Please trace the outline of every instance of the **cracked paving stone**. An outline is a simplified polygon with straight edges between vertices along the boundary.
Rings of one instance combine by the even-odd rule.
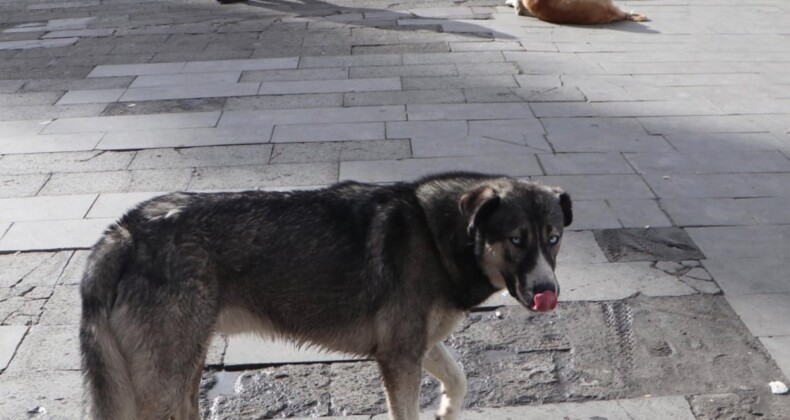
[[[51,295],[72,253],[66,251],[54,253],[29,253],[0,255],[0,325],[33,325],[38,323],[43,307]]]

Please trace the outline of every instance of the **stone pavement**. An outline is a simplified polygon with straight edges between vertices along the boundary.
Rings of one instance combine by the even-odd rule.
[[[164,191],[313,187],[347,179],[387,183],[446,169],[503,173],[562,186],[572,193],[577,217],[564,242],[558,276],[564,288],[559,311],[536,318],[497,295],[448,340],[470,376],[469,419],[580,418],[790,418],[790,396],[770,396],[767,383],[790,377],[790,6],[784,0],[639,0],[620,4],[648,15],[652,22],[589,27],[553,25],[516,15],[497,0],[409,0],[257,1],[223,6],[208,0],[0,0],[0,418],[80,418],[81,395],[76,334],[79,312],[78,282],[87,250],[105,226],[135,203]],[[355,415],[367,419],[383,412],[383,399],[372,364],[341,354],[295,350],[286,345],[242,337],[217,337],[209,354],[201,403],[207,418]],[[427,413],[436,403],[436,384],[426,377],[422,403]]]

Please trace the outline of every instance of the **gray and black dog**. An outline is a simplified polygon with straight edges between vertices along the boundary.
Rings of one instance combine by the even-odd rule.
[[[553,310],[560,289],[553,273],[564,227],[572,223],[571,197],[559,189],[506,177],[466,173],[449,173],[427,177],[415,182],[381,186],[347,181],[324,189],[286,192],[173,193],[143,202],[106,230],[91,252],[82,283],[81,353],[91,419],[199,419],[198,390],[208,343],[213,332],[253,333],[370,357],[378,362],[386,390],[392,420],[417,420],[420,374],[423,367],[441,382],[443,393],[437,419],[457,419],[466,390],[465,376],[442,343],[470,309],[505,287],[522,304],[533,311]]]

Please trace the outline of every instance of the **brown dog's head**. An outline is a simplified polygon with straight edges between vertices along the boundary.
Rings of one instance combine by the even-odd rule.
[[[555,308],[560,289],[554,271],[563,233],[563,228],[571,224],[573,216],[570,196],[558,188],[550,188],[539,184],[507,179],[497,179],[484,182],[466,192],[460,199],[461,212],[469,219],[468,231],[475,244],[475,254],[482,269],[493,285],[500,289],[506,287],[512,296],[531,311],[549,311]]]

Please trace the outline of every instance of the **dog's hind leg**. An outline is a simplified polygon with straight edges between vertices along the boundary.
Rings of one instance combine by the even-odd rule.
[[[453,359],[447,348],[441,342],[431,348],[424,359],[423,366],[427,371],[441,382],[442,394],[440,407],[436,415],[436,420],[457,420],[460,416],[461,408],[467,387],[467,382],[465,376],[457,362]]]
[[[390,419],[393,420],[418,420],[418,415],[419,393],[420,385],[421,363],[413,358],[399,357],[396,359],[377,359],[382,375],[387,395]]]

